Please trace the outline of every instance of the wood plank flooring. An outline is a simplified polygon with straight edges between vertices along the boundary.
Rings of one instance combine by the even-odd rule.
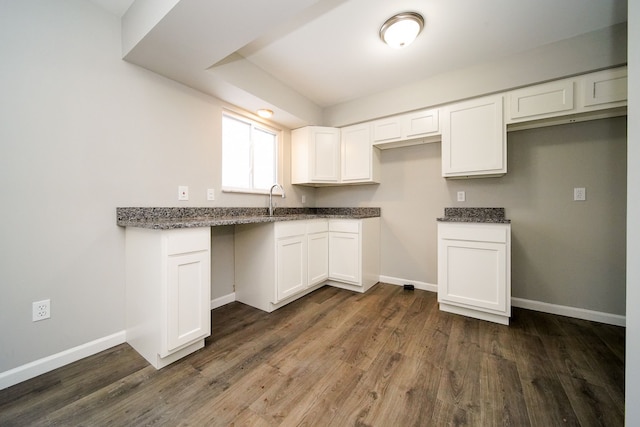
[[[212,311],[212,334],[203,349],[157,372],[126,343],[0,392],[0,426],[127,426],[150,425],[189,426],[352,426],[622,426],[624,422],[624,328],[514,308],[511,327],[503,326],[438,311],[436,294],[418,290],[405,292],[402,287],[379,283],[364,295],[326,286],[270,315],[237,302]]]

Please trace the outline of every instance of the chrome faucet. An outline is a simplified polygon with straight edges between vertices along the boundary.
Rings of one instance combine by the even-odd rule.
[[[274,188],[279,188],[282,192],[282,198],[285,198],[285,193],[284,189],[280,184],[276,183],[271,186],[269,193],[269,216],[273,216],[273,214],[274,210],[272,198],[273,200],[273,192]]]

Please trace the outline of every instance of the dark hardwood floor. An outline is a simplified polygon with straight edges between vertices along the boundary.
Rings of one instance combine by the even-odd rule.
[[[624,422],[624,362],[625,332],[622,328],[514,308],[511,327],[503,326],[438,311],[436,294],[423,291],[404,291],[402,287],[379,283],[364,295],[327,286],[269,315],[237,302],[212,311],[212,333],[205,348],[157,372],[126,343],[0,392],[0,426],[82,425],[91,426],[185,425],[198,426],[228,425],[379,426],[434,426],[457,425],[484,426],[622,426]]]

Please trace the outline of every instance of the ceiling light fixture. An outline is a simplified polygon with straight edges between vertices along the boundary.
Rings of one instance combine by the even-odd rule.
[[[256,111],[258,115],[259,116],[266,119],[271,118],[273,115],[274,114],[272,110],[266,109],[260,109]]]
[[[382,40],[392,48],[400,48],[405,47],[412,43],[424,27],[424,19],[420,14],[413,12],[404,12],[395,15],[387,20],[382,26],[379,33]]]

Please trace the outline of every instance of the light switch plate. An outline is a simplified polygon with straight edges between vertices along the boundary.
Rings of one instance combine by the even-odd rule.
[[[178,189],[178,200],[182,201],[186,201],[189,200],[188,187],[189,186],[179,186]]]

